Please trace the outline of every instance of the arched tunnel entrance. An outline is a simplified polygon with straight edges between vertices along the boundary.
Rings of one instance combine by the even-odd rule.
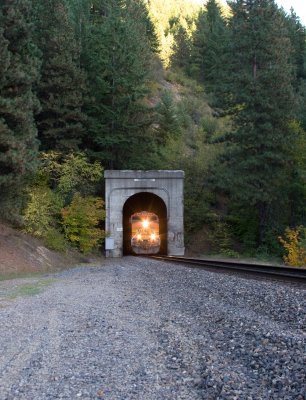
[[[125,203],[123,209],[123,254],[136,254],[133,249],[131,240],[132,238],[132,228],[131,217],[137,213],[144,213],[142,212],[152,213],[158,217],[160,244],[158,254],[167,254],[167,207],[163,200],[158,196],[149,192],[141,192],[130,196]]]

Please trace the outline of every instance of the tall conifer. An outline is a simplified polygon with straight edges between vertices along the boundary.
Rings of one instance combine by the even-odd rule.
[[[146,159],[142,156],[150,147],[151,136],[147,133],[147,128],[150,123],[150,112],[143,99],[148,91],[147,80],[151,56],[150,45],[145,22],[139,17],[138,10],[133,1],[113,0],[95,2],[91,10],[91,18],[86,42],[84,62],[89,79],[92,98],[88,105],[90,144],[93,156],[103,161],[105,166],[112,168],[140,167],[138,155],[141,154],[141,162],[145,163]]]
[[[30,4],[28,0],[2,0],[0,7],[0,194],[0,201],[5,201],[4,197],[9,197],[12,207],[18,202],[24,181],[35,169],[36,165],[38,144],[36,127],[34,123],[33,112],[37,110],[38,104],[37,100],[33,93],[32,88],[37,78],[39,65],[37,55],[37,50],[32,41],[31,29],[29,20]],[[10,214],[5,216],[10,219]],[[1,212],[4,206],[0,206]]]
[[[302,25],[299,19],[292,9],[290,15],[286,16],[285,19],[286,25],[288,29],[290,39],[293,50],[292,55],[292,61],[294,65],[295,69],[295,74],[294,87],[298,95],[299,99],[298,105],[296,108],[296,117],[301,123],[304,129],[306,129],[306,27]]]
[[[266,240],[266,234],[271,222],[270,216],[274,214],[275,209],[279,208],[278,199],[285,198],[284,184],[287,178],[290,148],[292,141],[292,132],[289,125],[293,115],[294,103],[294,93],[292,84],[293,76],[293,68],[290,62],[291,54],[291,47],[284,21],[280,12],[273,0],[235,0],[230,3],[233,15],[230,24],[231,31],[228,61],[228,87],[231,99],[228,111],[232,114],[234,122],[234,128],[225,138],[225,152],[222,160],[223,172],[219,181],[221,187],[228,190],[233,201],[240,204],[241,208],[251,212],[255,211],[258,224],[258,243],[262,245]]]
[[[205,6],[205,9],[199,12],[196,24],[196,29],[193,36],[193,42],[191,56],[191,74],[205,84],[207,89],[214,92],[222,85],[224,70],[224,66],[226,63],[226,51],[227,32],[225,19],[223,18],[221,9],[216,0],[208,0]]]
[[[66,152],[77,150],[82,141],[85,132],[84,125],[86,118],[82,110],[84,93],[86,88],[84,75],[80,67],[80,49],[77,44],[74,30],[68,17],[68,11],[64,0],[50,0],[46,1],[36,0],[36,30],[37,42],[42,54],[41,78],[37,90],[41,106],[40,112],[36,117],[40,142],[42,150],[57,150]]]
[[[190,54],[191,50],[190,41],[186,29],[181,25],[179,25],[176,30],[174,34],[174,44],[172,48],[173,53],[172,53],[170,61],[172,67],[178,67],[184,69],[188,73],[188,68],[190,61]]]

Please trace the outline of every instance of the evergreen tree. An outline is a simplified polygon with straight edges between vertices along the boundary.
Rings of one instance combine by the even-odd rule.
[[[150,44],[150,48],[153,53],[159,53],[159,42],[154,24],[151,17],[149,13],[148,7],[146,5],[143,0],[135,0],[130,3],[130,13],[133,18],[138,21],[139,24],[144,26],[146,36]]]
[[[9,199],[11,208],[18,207],[18,200],[20,199],[25,179],[32,174],[36,167],[38,142],[37,133],[34,122],[33,113],[38,107],[37,99],[33,94],[32,88],[37,78],[39,65],[37,55],[37,50],[32,41],[31,28],[29,20],[30,4],[27,0],[2,0],[0,7],[0,171],[1,213],[12,212],[5,209],[3,204]],[[5,215],[6,218],[12,218],[12,215]]]
[[[205,10],[201,9],[198,14],[196,21],[196,28],[193,34],[192,40],[191,57],[191,75],[198,80],[203,82],[204,71],[203,60],[205,56],[204,49],[206,38],[206,15]]]
[[[297,95],[297,103],[294,112],[295,121],[291,123],[291,128],[295,133],[296,139],[292,147],[292,161],[290,171],[290,179],[288,183],[290,218],[290,226],[297,226],[306,223],[306,211],[305,207],[306,201],[306,182],[305,178],[306,170],[306,84],[306,28],[302,24],[292,8],[291,13],[285,16],[285,21],[288,31],[293,51],[291,56],[295,74],[294,84],[294,88]]]
[[[157,105],[158,121],[157,138],[158,144],[164,146],[170,138],[174,138],[179,136],[181,132],[178,115],[178,111],[170,91],[164,90],[161,95],[161,102]]]
[[[89,123],[89,136],[87,144],[90,148],[93,156],[103,162],[106,167],[111,168],[141,167],[145,164],[138,165],[138,153],[142,154],[142,163],[147,162],[143,155],[150,150],[152,138],[147,129],[151,122],[150,111],[144,102],[144,98],[148,91],[147,78],[150,66],[151,52],[145,24],[142,19],[138,19],[137,9],[132,1],[115,0],[107,1],[96,1],[91,10],[91,17],[86,44],[84,62],[88,75],[92,97],[91,101],[88,105]]]
[[[284,190],[290,164],[290,150],[294,137],[290,128],[294,105],[294,93],[292,83],[291,45],[282,15],[273,0],[235,0],[230,3],[233,15],[230,24],[231,31],[228,64],[228,88],[231,100],[227,111],[233,115],[234,129],[224,137],[225,149],[222,161],[222,173],[219,177],[219,186],[230,193],[232,201],[251,213],[255,212],[258,225],[258,244],[263,245],[267,240],[267,233],[274,217],[280,218],[280,213],[275,213],[282,206],[278,202],[281,197],[283,203],[288,194]]]
[[[170,59],[172,52],[172,48],[174,44],[174,31],[172,30],[171,21],[176,20],[186,30],[189,37],[191,30],[192,22],[200,7],[196,2],[181,0],[145,0],[148,6],[149,12],[156,27],[156,30],[160,44],[160,56],[165,66],[169,66]]]
[[[299,19],[292,9],[290,15],[285,16],[285,20],[293,50],[292,55],[292,61],[295,67],[295,78],[294,84],[295,90],[298,95],[298,103],[296,109],[296,117],[301,123],[305,130],[306,128],[306,28],[301,23]]]
[[[68,17],[68,10],[63,0],[51,0],[45,1],[37,0],[36,15],[36,30],[37,42],[42,54],[41,78],[38,85],[37,91],[41,106],[41,110],[36,117],[40,142],[42,150],[56,150],[66,152],[77,150],[82,141],[85,132],[84,125],[86,118],[82,110],[84,93],[86,89],[84,74],[80,67],[80,50],[76,42],[75,34]]]
[[[173,53],[172,54],[170,62],[172,67],[176,68],[176,67],[184,69],[187,73],[190,60],[190,40],[186,30],[183,26],[179,25],[174,35],[174,44],[172,48]]]
[[[285,21],[292,47],[292,61],[295,66],[297,85],[301,79],[306,80],[306,28],[302,24],[298,17],[292,8],[290,15],[286,16]]]
[[[209,91],[217,91],[223,80],[224,66],[226,63],[226,46],[227,36],[226,23],[222,15],[221,9],[216,0],[210,0],[206,3],[205,10],[200,10],[196,24],[196,29],[193,36],[193,42],[191,56],[191,74],[199,80],[204,83]]]

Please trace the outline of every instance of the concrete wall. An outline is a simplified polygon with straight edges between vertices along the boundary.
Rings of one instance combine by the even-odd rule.
[[[104,174],[106,187],[106,229],[110,236],[114,238],[114,249],[106,251],[106,255],[110,257],[121,257],[123,250],[123,207],[128,198],[137,193],[145,192],[152,193],[160,197],[165,203],[167,210],[168,255],[184,255],[184,236],[183,215],[184,203],[183,191],[184,171],[159,170],[157,171],[115,170],[106,170]]]

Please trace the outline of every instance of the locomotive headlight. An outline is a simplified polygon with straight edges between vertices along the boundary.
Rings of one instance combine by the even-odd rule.
[[[142,222],[143,228],[148,228],[149,224],[149,221],[147,220],[143,220]]]
[[[137,237],[138,240],[141,240],[141,234],[138,234]]]
[[[150,237],[153,242],[156,238],[156,234],[154,233],[152,233]]]

